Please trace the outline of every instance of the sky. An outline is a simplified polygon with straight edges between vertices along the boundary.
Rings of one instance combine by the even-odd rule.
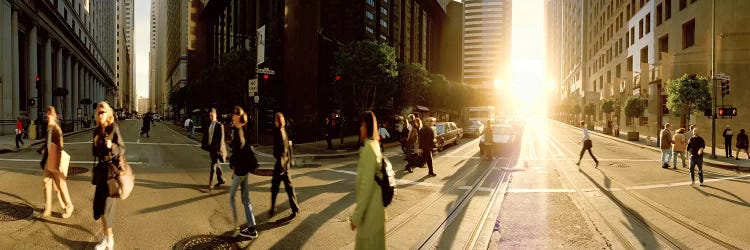
[[[499,84],[504,88],[506,93],[512,93],[511,95],[520,108],[536,107],[540,110],[535,110],[535,112],[541,114],[547,112],[540,108],[547,106],[538,104],[547,102],[545,93],[551,90],[550,85],[545,74],[545,45],[544,22],[544,0],[513,0],[512,5],[511,66],[510,72],[511,76],[508,82]]]
[[[139,97],[149,97],[149,62],[148,58],[150,47],[149,43],[150,37],[150,0],[135,0],[134,35],[133,33],[135,57],[135,73],[136,95]]]

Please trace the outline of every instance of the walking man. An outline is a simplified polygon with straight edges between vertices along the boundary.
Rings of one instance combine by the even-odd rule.
[[[147,139],[148,138],[150,137],[149,133],[150,129],[150,127],[153,123],[153,120],[150,113],[145,113],[142,119],[142,126],[140,134],[141,138],[145,133],[146,135]]]
[[[698,166],[698,171],[700,186],[703,186],[703,175],[702,170],[703,156],[703,152],[705,148],[705,143],[703,139],[699,134],[698,128],[693,128],[693,137],[688,140],[687,150],[690,154],[690,168],[692,184],[695,184],[695,167]]]
[[[184,126],[188,132],[189,137],[192,138],[193,138],[194,134],[194,125],[192,120],[188,117],[185,121]]]
[[[583,141],[583,146],[580,152],[579,159],[579,161],[575,164],[579,166],[580,166],[580,163],[584,154],[584,152],[588,150],[588,152],[595,162],[595,167],[599,168],[598,167],[599,162],[593,154],[591,150],[592,146],[592,141],[590,140],[589,133],[584,121],[581,121],[580,124],[583,130],[583,135],[582,140],[578,142],[579,144]]]
[[[434,126],[436,118],[427,118],[425,124],[419,131],[419,148],[422,153],[422,156],[427,164],[429,172],[428,171],[428,176],[435,177],[436,175],[433,168],[433,163],[432,150],[435,146],[435,136],[436,132]]]
[[[16,131],[15,129],[16,134],[15,139],[16,148],[20,148],[19,145],[19,141],[22,146],[24,143],[22,139],[24,134],[25,129],[24,129],[21,118],[19,117],[17,117],[16,126]]]
[[[672,158],[672,137],[670,129],[671,125],[668,123],[666,123],[660,133],[660,142],[661,156],[662,168],[668,169],[670,167],[668,163]]]
[[[734,157],[732,155],[732,140],[733,134],[731,129],[729,125],[725,125],[727,126],[723,132],[724,141],[725,153],[726,158]]]
[[[208,189],[210,191],[215,188],[219,188],[226,180],[222,177],[223,172],[220,165],[220,162],[225,162],[227,152],[225,142],[225,135],[223,125],[217,121],[217,112],[215,108],[212,108],[209,113],[210,124],[204,134],[202,141],[202,148],[210,153],[211,165],[210,164],[211,169],[210,173]],[[217,183],[212,186],[214,172],[216,175]]]
[[[280,190],[280,186],[283,181],[284,184],[286,193],[287,193],[291,211],[290,219],[296,217],[299,211],[296,194],[289,175],[288,170],[292,165],[291,147],[286,128],[286,122],[283,113],[277,112],[275,115],[275,128],[273,132],[274,140],[273,154],[276,159],[271,182],[271,207],[269,213],[272,218],[275,213],[276,198]]]

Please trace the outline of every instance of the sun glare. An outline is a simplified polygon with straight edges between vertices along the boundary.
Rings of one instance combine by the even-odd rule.
[[[497,88],[504,100],[504,104],[514,108],[518,114],[538,116],[546,116],[546,103],[549,81],[545,75],[545,37],[543,28],[544,14],[543,10],[544,6],[543,0],[515,0],[512,4],[512,29],[510,78],[508,79],[507,88]]]

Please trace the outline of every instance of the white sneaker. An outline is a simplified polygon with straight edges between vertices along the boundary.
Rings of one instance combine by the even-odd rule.
[[[108,242],[106,238],[107,237],[103,237],[100,243],[99,243],[95,246],[95,250],[106,250],[108,246]]]

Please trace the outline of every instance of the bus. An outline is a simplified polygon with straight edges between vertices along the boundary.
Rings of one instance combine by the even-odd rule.
[[[463,120],[467,122],[472,121],[477,121],[484,122],[490,119],[495,119],[495,106],[475,106],[473,107],[465,107],[463,114]]]

